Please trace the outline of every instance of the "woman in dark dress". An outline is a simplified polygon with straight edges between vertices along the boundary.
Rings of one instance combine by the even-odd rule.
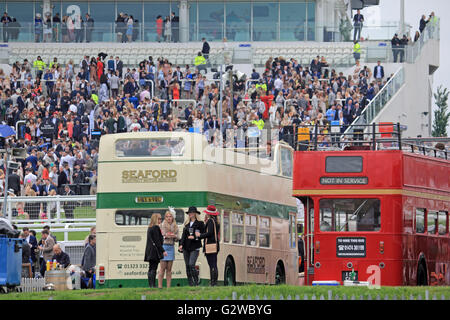
[[[156,287],[156,273],[158,265],[161,259],[167,255],[162,245],[164,240],[162,234],[161,230],[159,226],[162,221],[161,214],[152,214],[150,224],[147,233],[147,239],[145,253],[144,261],[149,262],[148,281],[151,288]]]
[[[190,207],[187,213],[189,218],[184,227],[181,239],[179,243],[179,251],[183,253],[186,267],[186,271],[188,282],[190,286],[197,286],[199,282],[199,278],[197,270],[196,271],[195,266],[200,250],[201,246],[201,241],[198,237],[194,237],[196,232],[204,233],[204,223],[198,219],[199,212],[196,207]]]

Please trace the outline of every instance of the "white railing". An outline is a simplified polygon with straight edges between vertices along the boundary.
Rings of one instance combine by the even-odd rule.
[[[19,287],[17,287],[18,291],[21,292],[42,292],[45,285],[45,278],[21,278],[21,283]]]
[[[364,109],[359,117],[358,117],[352,122],[341,136],[341,140],[344,140],[345,138],[355,126],[363,124],[370,124],[384,107],[391,99],[400,89],[403,85],[405,80],[404,68],[402,66],[369,103]]]
[[[58,196],[26,197],[8,197],[6,212],[6,216],[11,222],[21,224],[43,223],[52,224],[56,224],[83,222],[81,223],[95,222],[96,196]],[[3,206],[4,199],[0,199],[0,206]]]

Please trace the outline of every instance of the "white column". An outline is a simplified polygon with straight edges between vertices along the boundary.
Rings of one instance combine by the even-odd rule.
[[[400,34],[401,38],[406,32],[405,27],[405,0],[401,0],[400,3]]]
[[[180,42],[188,42],[189,40],[189,10],[190,6],[187,0],[180,0],[179,7],[179,21],[180,19],[179,26],[180,30],[179,31],[179,36]]]
[[[317,0],[316,3],[316,16],[315,14],[316,19],[315,24],[316,28],[316,41],[321,42],[323,42],[324,38],[324,27],[327,23],[327,17],[325,16],[325,12],[326,0]]]
[[[44,18],[47,13],[52,13],[51,4],[50,0],[43,0],[42,3],[42,18]]]

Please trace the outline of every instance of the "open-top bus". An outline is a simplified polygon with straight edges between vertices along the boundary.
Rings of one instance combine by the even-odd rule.
[[[176,132],[147,132],[104,135],[100,140],[97,200],[97,282],[99,287],[126,287],[147,286],[148,263],[144,262],[144,252],[146,240],[146,233],[152,213],[160,213],[163,217],[169,206],[175,207],[180,237],[186,217],[185,213],[190,206],[196,206],[200,212],[210,204],[214,204],[220,212],[220,251],[218,257],[219,281],[229,285],[240,283],[298,283],[298,261],[296,221],[297,212],[296,201],[292,196],[292,177],[293,149],[282,142],[272,148],[273,152],[254,151],[257,155],[246,153],[239,149],[216,148],[208,144],[204,136],[196,133]],[[175,250],[172,286],[187,284],[183,256]],[[209,278],[209,270],[204,254],[200,254],[197,264],[201,283],[206,283]]]
[[[345,280],[364,281],[378,285],[398,286],[405,285],[450,285],[450,246],[449,223],[450,199],[450,164],[448,151],[442,149],[425,148],[412,141],[402,141],[399,124],[393,132],[395,139],[376,139],[381,131],[373,125],[367,139],[362,129],[343,149],[341,144],[327,143],[326,132],[317,127],[311,140],[316,142],[309,145],[309,151],[296,151],[294,158],[294,172],[293,195],[302,201],[305,207],[306,283],[310,284],[314,281],[337,281],[342,284]],[[316,140],[322,133],[322,147]]]

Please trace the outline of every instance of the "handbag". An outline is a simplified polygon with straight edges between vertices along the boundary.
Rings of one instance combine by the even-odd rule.
[[[215,220],[212,220],[214,225],[214,231],[216,242],[216,243],[212,243],[208,244],[207,241],[207,237],[205,240],[205,253],[208,254],[217,253],[217,239],[216,225],[214,221]]]

